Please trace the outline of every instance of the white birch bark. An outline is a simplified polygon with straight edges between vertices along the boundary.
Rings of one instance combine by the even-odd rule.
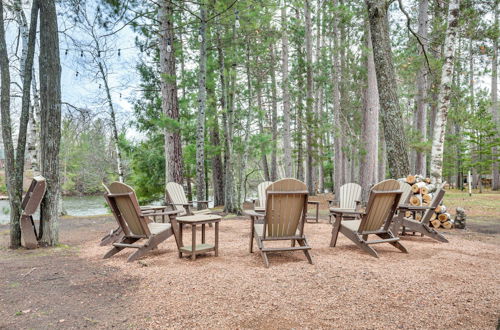
[[[445,135],[448,111],[450,103],[451,84],[453,75],[455,46],[457,33],[459,10],[459,0],[451,0],[449,4],[448,17],[448,28],[446,34],[444,48],[444,63],[442,68],[440,89],[438,99],[438,105],[433,134],[430,168],[431,177],[433,182],[442,183],[443,156]]]

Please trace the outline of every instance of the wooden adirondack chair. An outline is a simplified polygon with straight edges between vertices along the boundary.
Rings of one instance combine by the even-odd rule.
[[[21,206],[22,212],[20,219],[20,223],[22,238],[23,239],[25,248],[30,249],[38,248],[37,234],[35,225],[33,219],[33,215],[38,208],[46,192],[46,179],[42,176],[35,176],[33,179],[29,188],[23,199]]]
[[[393,231],[397,236],[402,229],[403,228],[409,231],[418,232],[424,235],[439,241],[447,243],[449,242],[444,236],[429,225],[433,213],[436,208],[441,202],[444,196],[445,192],[444,188],[439,188],[435,193],[430,206],[414,206],[405,204],[403,205],[399,205],[399,212],[403,214],[407,211],[415,212],[416,211],[425,211],[420,221],[412,218],[404,217],[399,217],[394,220],[393,227]]]
[[[270,181],[265,181],[260,183],[257,187],[258,198],[257,199],[253,199],[253,203],[254,211],[259,212],[265,212],[266,202],[266,189],[274,182]]]
[[[399,189],[399,183],[395,180],[385,180],[375,185],[370,192],[366,212],[358,212],[362,219],[342,222],[343,214],[342,210],[339,211],[332,232],[331,247],[335,247],[339,231],[352,241],[359,247],[373,256],[378,258],[378,253],[369,245],[381,243],[389,243],[405,253],[408,253],[404,246],[399,243],[399,238],[392,233],[390,227],[402,193]],[[368,236],[373,234],[379,236],[379,240],[368,240]],[[401,211],[400,217],[404,216]]]
[[[104,196],[124,235],[118,243],[113,243],[113,248],[106,253],[103,258],[106,259],[126,248],[134,248],[138,250],[130,255],[127,261],[130,262],[142,257],[145,253],[157,247],[162,242],[174,234],[171,223],[153,223],[147,216],[143,214],[139,206],[134,190],[127,185],[119,182],[113,182],[109,187],[109,192],[106,192]],[[176,210],[166,211],[159,215],[164,215],[173,218],[180,212]],[[141,240],[146,240],[141,244],[136,244]]]
[[[358,211],[361,203],[361,196],[362,190],[361,186],[355,183],[348,183],[341,186],[339,192],[339,200],[338,198],[339,208],[333,208],[335,207],[330,208],[329,221],[331,224],[333,215],[332,211],[340,209]],[[328,200],[331,206],[337,202],[334,200]],[[353,218],[353,215],[344,215],[348,218]]]
[[[105,246],[118,241],[123,237],[123,231],[119,225],[116,229],[112,230],[106,235],[102,238],[100,242],[100,246]],[[160,216],[165,212],[168,206],[140,206],[143,215],[150,215],[155,221],[157,215]],[[103,182],[102,185],[106,193],[110,194],[111,192],[107,186]],[[162,217],[163,222],[165,222],[165,214]]]
[[[182,185],[178,183],[174,182],[169,182],[166,186],[166,192],[167,204],[172,206],[174,209],[180,211],[179,216],[187,216],[199,214],[207,214],[211,212],[208,208],[209,201],[196,201],[196,203],[204,205],[204,209],[200,210],[193,210],[193,202],[188,201],[187,199]]]
[[[312,260],[308,250],[312,249],[308,244],[304,232],[304,225],[306,220],[308,192],[306,186],[303,182],[289,178],[276,181],[267,188],[266,193],[266,209],[265,213],[260,213],[253,211],[244,212],[251,217],[250,253],[253,253],[253,240],[255,239],[264,261],[266,267],[269,267],[268,253],[282,251],[303,251],[310,264],[312,264]],[[291,247],[265,247],[264,243],[270,241],[282,241],[289,240],[293,243]],[[256,219],[263,218],[263,224],[257,224]],[[300,246],[295,246],[296,241]]]

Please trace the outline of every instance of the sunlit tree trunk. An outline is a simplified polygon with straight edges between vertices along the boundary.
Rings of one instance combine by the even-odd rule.
[[[307,161],[306,172],[306,183],[310,194],[314,195],[315,193],[313,178],[313,135],[315,126],[314,123],[314,111],[313,107],[314,103],[313,91],[312,52],[312,34],[311,11],[311,7],[310,0],[305,0],[305,24],[306,62],[306,136]]]
[[[270,178],[273,182],[277,180],[278,176],[277,169],[277,152],[278,130],[277,91],[276,75],[275,70],[276,57],[274,46],[272,43],[270,46],[270,58],[271,66],[270,70],[271,82],[271,95],[272,99],[271,102],[272,110],[271,114],[272,138],[271,168],[270,174]]]
[[[493,48],[491,82],[491,102],[492,100],[491,108],[492,116],[497,126],[497,132],[496,137],[500,140],[500,123],[499,110],[497,76],[498,78],[498,33],[499,29],[498,18],[498,11],[499,1],[495,0],[494,9],[495,20],[494,27]],[[492,190],[499,190],[500,188],[499,158],[500,157],[499,152],[497,147],[493,147],[492,152],[493,159],[492,182]]]
[[[339,46],[339,20],[338,15],[335,15],[333,19],[333,49],[332,54],[333,58],[332,61],[333,97],[334,143],[334,191],[336,198],[338,198],[340,186],[344,183],[344,175],[342,163],[343,161],[343,155],[342,144],[343,140],[341,137],[342,133],[341,116],[340,89],[340,69]],[[334,0],[334,6],[338,8],[338,0]]]

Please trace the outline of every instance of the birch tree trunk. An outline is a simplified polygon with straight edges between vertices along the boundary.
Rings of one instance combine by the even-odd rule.
[[[161,0],[158,14],[161,28],[160,34],[159,47],[161,77],[160,84],[162,99],[162,112],[170,121],[164,129],[165,147],[165,182],[176,182],[182,184],[183,180],[182,148],[179,127],[179,107],[177,91],[176,70],[176,63],[174,41],[173,3],[172,0]]]
[[[396,78],[393,64],[391,46],[389,34],[388,11],[389,1],[379,0],[366,0],[370,25],[371,35],[374,57],[381,114],[384,131],[387,153],[387,158],[391,177],[397,178],[407,176],[410,170],[406,139],[403,127],[403,120],[399,105]]]
[[[428,73],[428,69],[423,58],[423,52],[421,48],[419,48],[420,66],[417,75],[416,115],[417,130],[420,134],[420,142],[423,143],[427,141],[427,95],[428,85],[427,81]],[[419,3],[418,26],[418,34],[424,45],[424,47],[427,51],[428,27],[428,0],[420,0]],[[415,163],[416,173],[426,176],[427,168],[426,151],[417,149]]]
[[[47,191],[42,201],[40,211],[42,220],[39,235],[39,241],[42,246],[55,246],[58,242],[58,229],[59,215],[58,202],[61,195],[59,177],[59,155],[61,132],[61,71],[59,53],[59,46],[58,29],[56,8],[54,0],[45,0],[40,2],[40,55],[39,59],[40,67],[41,119],[41,143],[42,149],[41,156],[41,171],[47,182]]]
[[[491,110],[493,119],[497,126],[497,132],[496,137],[500,140],[500,134],[498,133],[500,130],[500,124],[498,94],[498,86],[497,82],[498,74],[498,35],[499,31],[498,14],[498,9],[499,1],[495,0],[494,9],[495,21],[494,25],[493,46],[492,66],[491,93]],[[499,157],[499,152],[497,147],[493,147],[492,150],[493,163],[492,178],[492,190],[499,190],[500,188]]]
[[[305,31],[306,53],[306,133],[307,155],[306,178],[306,182],[308,189],[310,195],[315,195],[315,192],[313,178],[313,134],[315,125],[314,124],[314,111],[313,107],[314,103],[313,90],[312,54],[312,34],[311,11],[311,7],[310,0],[305,0],[305,5],[304,9],[305,15]]]
[[[288,50],[288,39],[286,2],[285,0],[281,10],[281,19],[282,41],[282,87],[283,109],[283,137],[284,159],[284,165],[285,177],[292,177],[291,137],[290,130],[290,102],[288,66],[289,57]]]
[[[206,9],[204,4],[200,2],[200,18],[201,20],[199,33],[201,37],[200,48],[199,63],[198,86],[198,113],[197,120],[196,143],[196,174],[197,196],[197,200],[201,201],[205,199],[205,160],[204,149],[205,145],[204,141],[205,135],[205,122],[206,100],[206,60],[207,56],[206,53]]]
[[[377,170],[378,137],[379,117],[379,104],[377,83],[369,25],[367,27],[367,57],[366,61],[367,69],[367,85],[364,96],[365,100],[363,118],[362,143],[365,149],[365,153],[360,162],[360,183],[363,190],[362,200],[366,202],[371,185],[376,183],[378,177]]]
[[[442,183],[443,152],[448,110],[450,102],[451,84],[453,75],[454,63],[455,42],[458,28],[459,4],[459,0],[451,0],[449,4],[448,15],[448,26],[445,39],[444,48],[444,63],[442,68],[440,89],[438,99],[438,105],[432,143],[430,170],[431,177],[434,183]]]

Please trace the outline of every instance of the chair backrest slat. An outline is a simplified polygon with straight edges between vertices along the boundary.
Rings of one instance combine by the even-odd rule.
[[[267,187],[267,194],[265,222],[265,236],[270,237],[282,237],[295,236],[298,228],[299,230],[299,235],[303,235],[303,226],[305,219],[305,215],[307,204],[307,199],[308,195],[306,185],[302,182],[298,180],[289,178],[276,181]]]
[[[261,207],[266,207],[266,192],[267,188],[274,182],[268,181],[263,181],[265,182],[261,182],[257,187],[258,201],[258,206]]]
[[[178,215],[184,215],[186,214],[185,209],[181,204],[188,204],[188,201],[186,196],[182,185],[178,183],[174,182],[170,182],[166,184],[166,190],[167,202],[174,204],[173,206],[175,210],[181,211],[182,212]]]
[[[402,181],[398,181],[400,186],[400,190],[402,191],[402,195],[400,199],[399,204],[400,205],[408,204],[410,196],[412,191],[412,186],[407,183]]]
[[[144,236],[150,236],[150,231],[140,210],[140,209],[135,192],[130,186],[119,182],[114,182],[109,185],[108,189],[110,193],[106,193],[107,200],[110,202],[110,206],[113,210],[118,219],[121,226],[125,233],[128,231],[133,235]],[[128,229],[123,228],[125,224]]]
[[[32,181],[30,186],[22,202],[21,206],[23,210],[23,215],[33,215],[36,211],[41,202],[46,191],[46,181],[44,177],[40,176],[35,176]]]
[[[356,201],[360,200],[362,190],[361,186],[355,183],[348,183],[341,186],[339,191],[340,197],[340,208],[345,209],[356,209]]]
[[[402,193],[399,189],[400,187],[398,181],[394,180],[385,180],[373,186],[369,198],[365,214],[362,219],[358,232],[379,230],[387,221],[391,221],[394,214]]]

